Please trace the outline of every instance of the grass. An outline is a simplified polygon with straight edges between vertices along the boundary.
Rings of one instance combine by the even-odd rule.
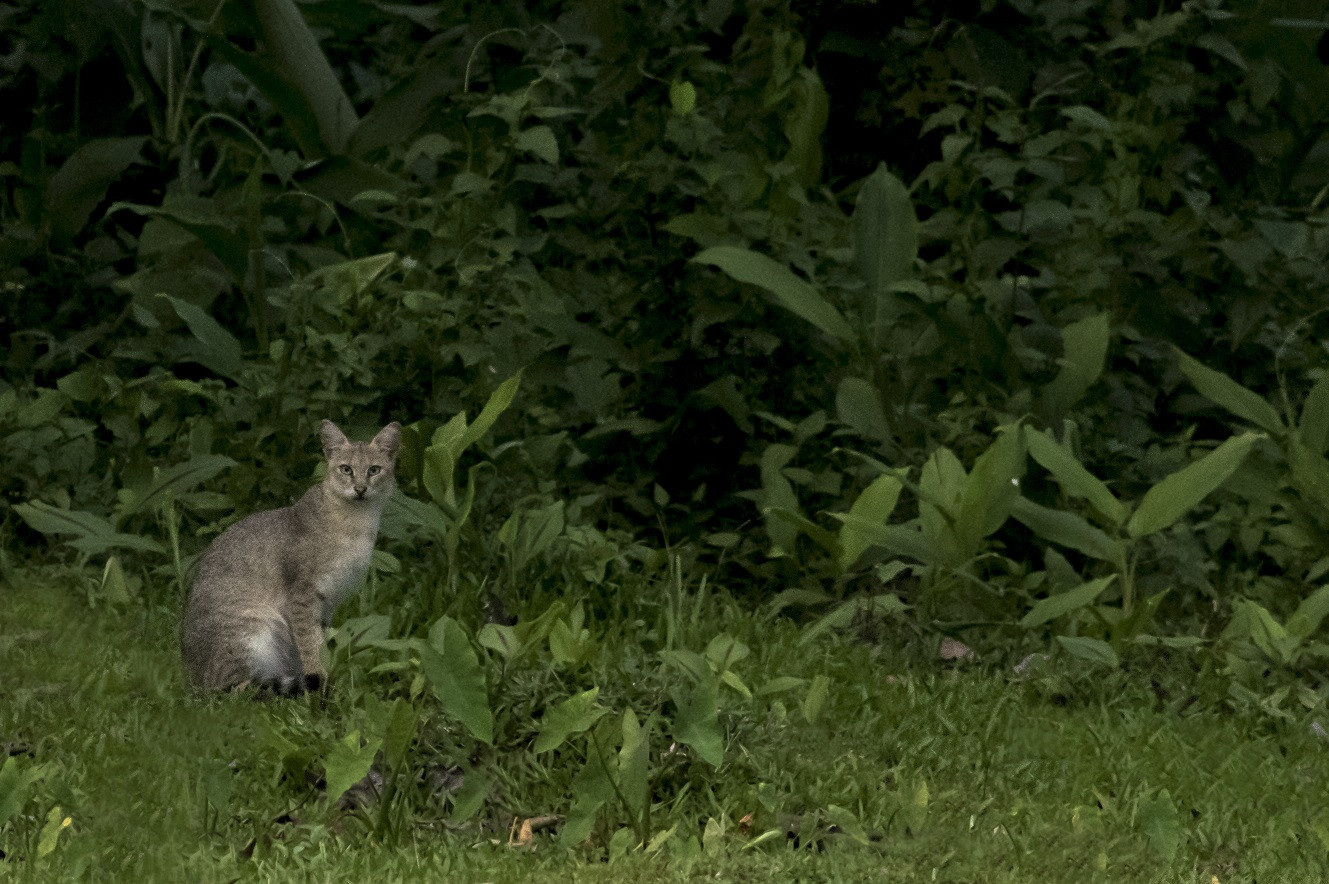
[[[753,686],[779,675],[829,676],[831,691],[812,723],[805,721],[802,693],[731,706],[724,766],[716,773],[698,761],[656,808],[657,830],[676,824],[676,836],[655,854],[630,853],[605,863],[603,849],[563,848],[554,837],[538,836],[533,850],[508,847],[505,828],[514,816],[566,813],[570,775],[552,759],[513,749],[491,757],[500,786],[478,821],[453,826],[422,798],[398,840],[380,844],[363,826],[285,778],[270,733],[343,735],[355,722],[353,696],[336,692],[325,706],[310,700],[258,703],[243,698],[193,699],[183,693],[176,660],[175,613],[166,609],[90,607],[69,590],[29,575],[0,588],[0,746],[23,767],[48,765],[22,813],[0,832],[0,879],[21,881],[114,880],[634,881],[727,880],[1026,882],[1059,881],[1303,882],[1324,879],[1329,838],[1329,753],[1306,721],[1285,722],[1186,699],[1185,674],[1104,672],[1013,681],[1006,667],[946,668],[906,647],[890,649],[845,636],[801,644],[796,626],[747,613],[718,596],[698,607],[687,639],[700,649],[721,625],[753,650],[736,670]],[[220,819],[209,819],[202,798],[204,772],[232,766],[234,791]],[[598,678],[637,677],[631,643],[604,640]],[[41,830],[55,806],[70,822],[47,855],[37,856]],[[756,847],[744,845],[767,830],[778,833]],[[669,741],[658,735],[651,748],[657,760]],[[601,625],[607,635],[628,625]]]

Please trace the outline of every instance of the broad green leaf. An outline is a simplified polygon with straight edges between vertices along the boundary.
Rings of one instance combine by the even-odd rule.
[[[842,552],[835,534],[811,521],[800,513],[781,507],[774,507],[764,511],[764,515],[773,517],[790,524],[818,544],[833,560],[838,561]]]
[[[611,791],[603,796],[597,795],[591,796],[574,793],[574,799],[560,832],[560,841],[564,846],[573,847],[586,840],[590,836],[595,824],[596,816],[603,805],[614,797]],[[599,768],[601,764],[596,760],[587,761],[586,768]]]
[[[281,115],[291,138],[306,158],[319,158],[327,156],[330,152],[320,136],[318,123],[305,98],[295,86],[289,82],[270,60],[258,54],[246,51],[239,46],[219,28],[201,33],[212,52],[238,69],[248,81],[254,85]]]
[[[884,525],[845,513],[830,513],[829,516],[852,528],[869,544],[925,564],[946,564],[950,563],[944,552],[935,545],[932,540],[916,527],[908,525]]]
[[[515,626],[511,627],[516,638],[523,647],[532,647],[538,645],[546,640],[555,624],[562,621],[569,612],[566,603],[561,600],[555,600],[540,614],[534,618],[519,621]]]
[[[674,649],[661,652],[661,659],[674,665],[696,684],[712,677],[712,670],[706,658],[694,651],[686,649]]]
[[[879,442],[889,442],[891,436],[880,394],[870,382],[860,377],[847,377],[840,382],[836,394],[836,415],[839,421],[869,439]]]
[[[866,831],[856,816],[848,809],[838,805],[830,804],[827,808],[827,820],[840,829],[844,834],[857,843],[866,846],[870,843]]]
[[[1029,426],[1024,426],[1024,435],[1029,454],[1054,477],[1063,492],[1069,496],[1085,499],[1102,515],[1115,525],[1121,525],[1128,515],[1126,507],[1113,495],[1104,483],[1095,477],[1065,448],[1044,432]]]
[[[1059,361],[1061,368],[1057,376],[1041,390],[1041,401],[1047,413],[1054,416],[1064,415],[1081,398],[1101,375],[1104,367],[1110,335],[1109,316],[1105,312],[1074,322],[1062,329],[1063,356]]]
[[[1021,497],[1012,502],[1011,515],[1044,539],[1116,565],[1124,565],[1125,550],[1123,545],[1075,513],[1047,508]]]
[[[91,402],[98,399],[104,387],[100,371],[92,364],[88,364],[77,370],[60,378],[56,382],[57,389],[71,400],[77,402]]]
[[[1119,658],[1115,650],[1106,642],[1102,640],[1088,637],[1070,636],[1056,636],[1056,641],[1072,656],[1091,663],[1114,667],[1119,664]]]
[[[821,634],[830,630],[842,630],[851,625],[862,609],[860,602],[856,600],[849,600],[837,605],[806,629],[800,639],[800,645],[810,642]]]
[[[20,504],[15,504],[13,508],[31,528],[45,534],[64,534],[106,536],[114,534],[115,530],[109,521],[97,515],[84,511],[62,509],[40,500],[35,500]]]
[[[1286,441],[1286,453],[1293,485],[1301,496],[1317,502],[1322,506],[1329,507],[1329,462],[1321,455],[1315,453],[1303,443],[1299,434],[1295,433],[1289,435]]]
[[[1017,427],[1000,432],[992,443],[976,460],[964,482],[964,486],[956,501],[954,533],[959,543],[961,556],[967,559],[977,554],[984,538],[996,531],[1009,517],[1011,505],[1020,493],[1015,481],[1025,470],[1025,449],[1022,436]]]
[[[18,756],[7,756],[0,770],[0,830],[3,830],[5,823],[21,811],[30,796],[32,786],[46,775],[48,769],[47,765],[22,766]]]
[[[485,623],[477,633],[476,640],[480,646],[497,653],[509,660],[521,655],[524,648],[523,642],[519,639],[516,631],[512,626],[499,623]]]
[[[1301,602],[1296,610],[1288,620],[1285,629],[1290,636],[1303,641],[1318,630],[1325,617],[1329,614],[1329,586],[1324,586],[1317,590]]]
[[[346,791],[366,776],[382,743],[381,737],[370,740],[362,741],[359,730],[355,730],[336,744],[326,758],[324,763],[327,800],[329,804],[335,804]]]
[[[158,295],[169,302],[176,313],[186,324],[197,341],[192,353],[193,359],[218,374],[234,379],[238,378],[243,367],[242,346],[236,338],[200,307],[189,302],[166,294]]]
[[[48,182],[43,206],[50,231],[56,239],[67,240],[84,228],[91,214],[104,199],[110,186],[138,159],[147,138],[133,137],[92,139],[83,142],[52,176]]]
[[[920,780],[915,788],[911,800],[902,809],[904,813],[904,819],[909,830],[916,833],[920,831],[926,823],[930,804],[930,791],[926,780]]]
[[[1310,452],[1323,456],[1329,448],[1329,373],[1325,373],[1315,384],[1304,401],[1298,427],[1298,433],[1302,442]]]
[[[1156,614],[1163,601],[1171,590],[1165,589],[1149,595],[1142,600],[1137,600],[1132,606],[1129,613],[1113,624],[1112,631],[1112,639],[1120,644],[1129,641],[1141,641],[1153,626]],[[1115,613],[1117,609],[1099,609]]]
[[[457,720],[478,740],[493,745],[493,718],[488,701],[484,676],[477,655],[461,625],[450,617],[444,616],[431,627],[428,644],[420,647],[420,669],[430,683],[444,712]]]
[[[862,491],[849,510],[849,515],[858,520],[884,525],[896,507],[902,486],[898,478],[888,474],[879,476]],[[847,522],[842,522],[838,538],[841,550],[839,566],[842,571],[847,571],[872,544],[871,539],[866,536],[861,529]]]
[[[65,815],[60,805],[54,805],[47,814],[46,820],[38,836],[37,851],[38,857],[45,857],[52,853],[57,847],[60,834],[72,824],[72,818]]]
[[[550,127],[543,125],[537,125],[519,132],[515,139],[515,145],[518,150],[531,153],[550,165],[557,165],[559,158],[559,149],[556,137]]]
[[[801,587],[796,587],[778,592],[768,605],[768,614],[773,615],[790,606],[807,607],[814,607],[823,605],[833,600],[832,596],[825,592]],[[1325,565],[1329,569],[1329,562]]]
[[[759,500],[767,532],[772,544],[772,553],[776,555],[787,555],[793,553],[798,530],[795,524],[776,515],[777,510],[798,512],[798,503],[792,485],[782,472],[798,451],[792,446],[778,443],[767,446],[761,457],[760,472],[762,483],[761,496]]]
[[[163,554],[167,551],[158,541],[143,536],[116,532],[109,535],[89,535],[65,541],[67,545],[89,556],[97,556],[113,549],[129,549],[141,552]]]
[[[1107,132],[1112,128],[1111,121],[1096,110],[1085,105],[1075,105],[1064,109],[1060,112],[1073,121],[1081,124],[1090,129]]]
[[[720,674],[720,679],[721,683],[729,687],[746,699],[752,699],[752,693],[740,676],[732,670],[726,670]]]
[[[1249,433],[1227,439],[1217,448],[1180,470],[1166,477],[1146,493],[1126,527],[1131,537],[1137,538],[1165,529],[1218,488],[1236,471],[1257,441],[1264,438],[1263,434]]]
[[[807,685],[808,679],[790,676],[778,676],[757,687],[753,694],[757,696],[762,696],[789,691]]]
[[[595,687],[571,697],[546,710],[540,721],[540,730],[534,744],[534,752],[540,753],[557,748],[570,736],[587,730],[609,711],[596,705],[599,688]]]
[[[1253,601],[1242,599],[1235,603],[1235,613],[1232,621],[1224,631],[1224,638],[1236,637],[1248,639],[1270,660],[1286,665],[1292,664],[1297,658],[1301,641],[1299,637],[1291,634],[1264,607]]]
[[[240,285],[248,272],[250,257],[250,244],[246,237],[232,228],[233,220],[223,216],[211,201],[177,195],[168,195],[161,206],[148,206],[126,202],[116,202],[107,210],[107,214],[121,210],[127,210],[142,216],[165,219],[196,237],[221,264],[234,283]]]
[[[491,775],[480,765],[467,765],[463,763],[463,781],[461,789],[453,796],[451,819],[454,823],[464,822],[474,817],[483,807],[492,785]]]
[[[668,828],[657,833],[652,837],[643,850],[644,854],[649,855],[657,852],[666,844],[667,844],[678,830],[678,822]]]
[[[556,663],[564,665],[575,665],[581,661],[581,643],[565,621],[559,620],[552,624],[548,638],[551,655]]]
[[[296,106],[289,93],[268,96],[290,124],[292,115],[303,114],[315,122],[320,144],[301,144],[307,155],[339,154],[344,150],[359,120],[354,108],[312,32],[304,21],[294,0],[255,0],[254,12],[262,31],[265,51],[261,61],[302,99],[303,107]]]
[[[718,246],[704,250],[691,260],[695,262],[715,266],[735,280],[762,288],[771,294],[777,303],[827,334],[846,343],[853,343],[857,338],[856,333],[837,309],[809,284],[794,274],[786,267],[765,256],[747,249],[730,246]]]
[[[610,838],[608,849],[608,861],[611,865],[622,860],[629,852],[642,844],[637,835],[635,828],[626,826],[615,830]]]
[[[458,455],[485,435],[504,412],[511,406],[521,382],[522,372],[518,371],[499,385],[490,396],[480,413],[469,427],[465,427],[455,454]]]
[[[21,405],[12,412],[13,423],[22,428],[33,428],[51,422],[69,402],[69,397],[58,389],[45,388],[37,390],[35,397]],[[3,415],[8,419],[12,415]]]
[[[918,251],[918,223],[908,191],[904,184],[882,164],[863,181],[856,201],[852,219],[856,265],[867,286],[864,316],[873,323],[873,328],[880,332],[889,308],[890,290],[893,285],[912,276]]]
[[[829,97],[817,74],[811,68],[803,66],[795,69],[788,87],[794,105],[783,113],[783,129],[790,147],[783,159],[785,163],[792,164],[796,181],[804,188],[812,188],[821,183],[822,139],[829,113]]]
[[[967,475],[959,459],[948,447],[938,447],[923,465],[917,489],[919,500],[919,524],[923,537],[936,557],[936,562],[954,567],[962,565],[968,558],[956,534],[955,519],[959,497],[964,491]]]
[[[1137,816],[1140,828],[1152,847],[1164,861],[1171,862],[1180,846],[1184,837],[1178,812],[1167,789],[1162,789],[1155,795],[1142,801],[1139,806]]]
[[[120,516],[124,517],[163,504],[177,495],[207,481],[236,463],[232,458],[221,455],[208,454],[195,456],[184,462],[162,469],[155,470],[153,480],[145,486],[126,488],[120,496]]]
[[[382,274],[396,263],[399,258],[392,251],[362,258],[344,261],[320,268],[309,275],[310,280],[320,280],[327,288],[336,293],[341,304],[347,305],[366,292]]]
[[[122,564],[118,556],[113,555],[107,557],[101,579],[101,591],[104,597],[116,604],[127,604],[131,599],[129,588]]]
[[[647,810],[650,797],[648,732],[638,721],[633,711],[629,708],[624,713],[622,719],[622,735],[623,741],[618,758],[619,787],[631,812],[638,818]]]
[[[456,462],[453,452],[449,447],[431,445],[422,453],[422,481],[433,502],[443,509],[442,515],[447,515],[449,523],[456,520],[456,497],[455,476]]]
[[[13,509],[30,527],[44,534],[75,534],[75,538],[64,543],[88,555],[97,555],[116,548],[132,549],[143,552],[164,553],[165,549],[159,542],[147,537],[117,532],[106,519],[87,512],[61,509],[39,500],[14,505]]]
[[[399,769],[406,757],[406,753],[415,737],[418,724],[418,714],[411,702],[399,696],[394,703],[384,730],[382,745],[385,760],[391,769]]]
[[[454,62],[445,52],[426,59],[407,75],[397,78],[387,91],[375,100],[373,106],[356,125],[350,137],[346,152],[353,156],[363,157],[378,149],[406,144],[429,122],[434,102],[441,96],[455,91],[460,84],[460,78]],[[441,135],[434,134],[435,140],[448,143]],[[413,157],[408,153],[405,165],[411,165]],[[424,134],[419,141],[432,137]],[[434,156],[441,156],[444,151],[438,151]]]
[[[750,656],[750,649],[742,642],[727,633],[721,633],[713,638],[706,649],[704,656],[714,672],[722,672],[731,668],[736,663]]]
[[[870,598],[870,610],[880,616],[891,616],[904,613],[910,606],[901,601],[898,596],[893,593],[884,593],[875,595]]]
[[[672,729],[674,739],[691,747],[701,759],[717,769],[723,762],[723,735],[718,721],[717,706],[718,680],[713,678],[705,678],[695,685],[690,693],[684,695],[680,689],[676,689],[673,696],[676,711]]]
[[[224,813],[229,807],[235,788],[236,773],[226,761],[219,759],[211,759],[203,763],[199,778],[200,795],[208,805],[219,813]]]
[[[1028,628],[1040,625],[1090,604],[1116,579],[1116,575],[1106,577],[1087,582],[1077,587],[1040,600],[1034,606],[1020,621],[1021,626]]]
[[[403,537],[411,535],[400,533],[407,525],[430,530],[440,538],[447,532],[447,518],[440,508],[424,501],[417,500],[399,492],[390,497],[385,505],[382,529],[386,536]],[[388,534],[391,531],[399,533]]]
[[[560,833],[560,841],[569,846],[579,844],[589,836],[594,826],[598,812],[605,803],[616,800],[612,769],[617,767],[615,759],[608,751],[613,731],[613,722],[607,720],[597,726],[587,740],[587,761],[574,777],[571,786],[573,800]]]
[[[1202,364],[1174,346],[1180,369],[1203,396],[1240,418],[1277,437],[1281,436],[1286,429],[1282,419],[1275,408],[1261,396],[1236,382],[1226,375]]]
[[[514,567],[519,571],[523,570],[528,562],[543,554],[566,529],[566,501],[558,500],[545,506],[523,511],[514,512],[505,522],[498,535],[498,540],[509,552]]]
[[[680,116],[686,116],[694,111],[696,104],[697,94],[695,86],[691,82],[684,80],[671,83],[669,93],[671,108],[674,114]]]
[[[813,678],[802,704],[802,711],[804,719],[810,724],[814,724],[818,718],[828,698],[830,685],[830,678],[822,673]]]
[[[467,435],[468,424],[465,412],[458,412],[444,424],[435,430],[430,440],[430,447],[446,449],[458,454],[465,446],[463,441]]]
[[[410,187],[408,183],[385,170],[384,166],[345,156],[336,156],[322,161],[300,176],[300,186],[311,195],[326,202],[341,204],[357,211],[372,211],[382,206],[390,206]]]

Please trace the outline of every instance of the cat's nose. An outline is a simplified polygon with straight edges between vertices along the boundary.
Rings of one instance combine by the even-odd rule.
[[[367,490],[367,485],[363,484],[355,484],[354,488],[357,498],[363,498]]]

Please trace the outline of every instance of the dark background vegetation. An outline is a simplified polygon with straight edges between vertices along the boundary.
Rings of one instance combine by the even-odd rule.
[[[929,633],[1000,647],[1057,633],[1071,653],[1109,663],[1139,643],[1231,640],[1213,665],[1252,689],[1270,668],[1308,666],[1320,601],[1295,636],[1282,629],[1329,570],[1324,204],[1329,185],[1325,9],[1299,2],[753,2],[392,4],[365,2],[175,4],[103,1],[0,6],[0,341],[0,529],[7,569],[58,559],[96,569],[87,591],[177,606],[189,558],[238,514],[291,499],[314,475],[313,428],[328,416],[364,434],[392,418],[411,424],[401,470],[404,494],[436,501],[454,535],[445,543],[405,516],[384,528],[390,563],[459,591],[427,610],[477,618],[486,591],[511,608],[557,588],[570,567],[594,576],[603,613],[614,611],[614,573],[647,568],[663,548],[708,568],[731,594],[791,613],[864,597]],[[482,444],[497,469],[441,462],[439,429],[460,411],[475,415],[502,381],[522,372],[517,398]],[[495,532],[536,512],[558,542],[523,554]],[[1035,431],[1077,465],[1059,468],[1025,447]],[[1096,589],[1030,619],[1031,606],[1086,584]],[[476,496],[444,500],[456,467]],[[1099,486],[1122,503],[1116,516],[1093,503]]]

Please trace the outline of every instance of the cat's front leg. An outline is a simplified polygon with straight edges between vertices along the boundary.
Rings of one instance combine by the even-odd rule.
[[[321,607],[315,600],[315,604],[292,604],[288,615],[298,648],[304,674],[305,690],[314,691],[323,689],[326,684],[326,672],[322,664],[321,655],[323,644],[323,633],[321,621]]]

